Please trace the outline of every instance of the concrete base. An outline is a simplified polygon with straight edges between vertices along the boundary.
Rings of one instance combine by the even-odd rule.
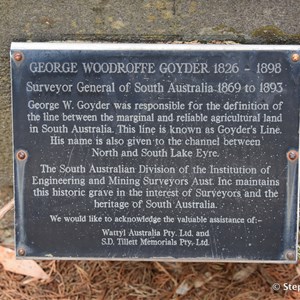
[[[266,1],[232,0],[223,1],[213,0],[208,1],[198,0],[148,0],[144,1],[128,0],[88,0],[60,1],[56,0],[48,1],[32,1],[0,0],[0,135],[0,185],[12,185],[11,117],[10,108],[11,99],[10,92],[9,50],[11,41],[65,41],[70,40],[93,41],[137,42],[154,42],[195,41],[202,42],[223,41],[232,41],[242,43],[292,44],[300,42],[299,18],[300,8],[298,0],[282,1],[270,0]]]

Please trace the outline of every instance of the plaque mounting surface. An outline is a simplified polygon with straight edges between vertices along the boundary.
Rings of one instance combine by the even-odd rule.
[[[11,50],[16,218],[16,246],[17,256],[33,258],[61,258],[214,261],[260,261],[289,263],[296,261],[297,251],[299,89],[300,67],[298,46],[163,45],[43,43],[13,43]]]

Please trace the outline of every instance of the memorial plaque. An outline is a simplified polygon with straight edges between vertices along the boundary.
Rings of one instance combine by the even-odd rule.
[[[291,263],[297,259],[298,191],[298,177],[300,46],[292,46],[98,44],[67,43],[13,43],[11,52],[16,218],[16,255],[23,258],[62,258],[210,261],[257,261]]]

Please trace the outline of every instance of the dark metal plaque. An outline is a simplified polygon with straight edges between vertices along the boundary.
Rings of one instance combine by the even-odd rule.
[[[11,52],[16,216],[16,250],[18,256],[36,258],[133,259],[144,260],[239,261],[295,262],[297,257],[298,159],[300,48],[295,46],[238,46],[90,44],[49,43],[13,43]]]

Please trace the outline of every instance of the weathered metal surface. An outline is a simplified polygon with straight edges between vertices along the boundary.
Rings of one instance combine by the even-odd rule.
[[[9,67],[9,50],[11,41],[32,41],[36,42],[55,41],[96,41],[149,43],[168,42],[212,42],[219,41],[244,43],[293,44],[300,44],[299,19],[300,8],[297,0],[285,1],[277,1],[271,0],[262,2],[258,5],[256,1],[231,1],[229,7],[227,2],[190,0],[184,1],[157,0],[141,1],[106,0],[100,1],[96,0],[84,1],[80,0],[72,1],[72,6],[67,2],[55,0],[48,3],[41,1],[12,1],[2,0],[0,4],[0,41],[1,45],[0,54],[0,130],[0,186],[7,186],[12,185],[11,113]]]
[[[297,215],[299,120],[299,63],[294,58],[300,49],[295,46],[231,46],[91,44],[22,44],[14,43],[11,54],[13,100],[17,255],[29,257],[120,259],[150,259],[295,262],[297,238]],[[16,59],[15,52],[21,52],[22,59]]]

